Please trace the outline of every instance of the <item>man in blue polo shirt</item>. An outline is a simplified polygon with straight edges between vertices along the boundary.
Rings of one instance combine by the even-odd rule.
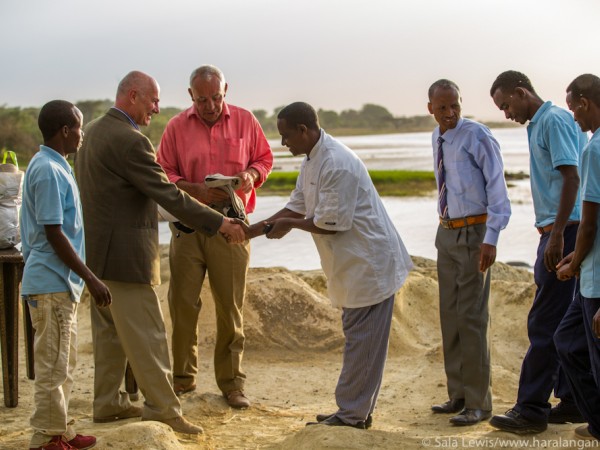
[[[77,322],[76,316],[77,306],[85,283],[98,306],[105,306],[111,303],[110,291],[85,265],[83,222],[78,188],[72,170],[66,159],[67,155],[77,152],[82,142],[82,114],[73,104],[56,99],[43,106],[37,122],[44,138],[44,144],[32,159],[25,174],[20,222],[23,254],[25,265],[21,290],[23,297],[28,301],[32,323],[35,330],[34,345],[35,371],[36,375],[34,393],[35,409],[30,422],[34,432],[30,442],[30,449],[60,449],[69,448],[86,449],[95,446],[96,438],[75,433],[68,418],[68,405],[73,383],[73,370],[76,364]]]
[[[493,416],[489,423],[499,429],[520,434],[538,433],[546,430],[548,423],[580,422],[582,419],[563,374],[559,372],[559,362],[553,340],[553,336],[569,305],[573,299],[576,287],[575,280],[561,283],[556,276],[556,266],[562,258],[573,250],[580,216],[578,171],[582,149],[587,141],[586,135],[579,130],[569,112],[541,99],[526,75],[512,70],[501,73],[492,85],[490,93],[496,106],[505,113],[506,118],[522,124],[529,122],[527,129],[529,143],[531,188],[536,219],[535,225],[541,235],[534,270],[534,277],[537,289],[527,322],[530,345],[522,364],[517,401],[514,407],[502,415]],[[553,389],[561,402],[552,409],[549,399]]]
[[[558,277],[562,280],[571,279],[579,274],[581,287],[579,294],[571,304],[554,337],[555,344],[577,405],[588,425],[582,425],[575,430],[575,435],[581,439],[599,440],[600,436],[600,285],[600,225],[599,221],[600,205],[600,130],[600,78],[589,73],[577,77],[567,88],[567,103],[582,131],[590,131],[594,134],[582,154],[582,216],[574,251],[559,263]],[[585,336],[584,347],[574,347],[574,343],[581,344],[581,336]]]

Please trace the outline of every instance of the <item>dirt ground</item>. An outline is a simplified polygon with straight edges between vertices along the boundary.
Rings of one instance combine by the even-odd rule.
[[[244,357],[244,369],[247,375],[246,392],[253,406],[243,411],[230,409],[221,396],[214,380],[212,358],[214,335],[214,309],[209,289],[203,289],[204,306],[200,326],[200,371],[197,391],[181,396],[184,414],[188,419],[203,426],[206,432],[199,438],[176,434],[166,425],[134,419],[108,424],[94,424],[92,420],[93,366],[89,304],[83,303],[79,309],[79,358],[70,410],[78,432],[98,436],[98,450],[165,449],[410,449],[433,448],[588,448],[590,444],[575,440],[572,424],[550,426],[545,433],[523,437],[496,431],[487,422],[470,427],[455,427],[448,422],[448,416],[431,414],[430,405],[447,400],[442,360],[437,301],[437,281],[434,261],[414,257],[417,266],[397,296],[387,364],[372,429],[367,431],[344,427],[304,426],[318,413],[334,412],[336,408],[333,393],[341,365],[342,336],[340,312],[331,307],[325,295],[325,281],[321,271],[293,272],[279,268],[259,268],[250,270],[245,316],[247,350]],[[502,413],[514,404],[521,361],[527,346],[526,317],[534,292],[532,274],[498,263],[494,266],[491,298],[494,413]],[[21,348],[19,375],[19,405],[15,408],[0,407],[0,449],[23,449],[28,447],[30,435],[29,420],[33,407],[33,381],[26,379],[23,353]],[[168,330],[170,326],[166,296],[168,288],[168,265],[163,261],[163,284],[158,288]]]

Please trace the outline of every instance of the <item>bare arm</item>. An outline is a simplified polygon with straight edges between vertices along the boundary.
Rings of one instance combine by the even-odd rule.
[[[292,228],[300,229],[307,232],[318,234],[335,234],[336,232],[317,227],[314,223],[313,218],[304,218],[282,217],[284,218],[279,218],[269,223],[273,225],[271,229],[266,233],[266,237],[270,239],[279,239],[285,236]]]
[[[563,181],[560,200],[557,215],[546,246],[544,256],[544,262],[545,266],[548,271],[557,271],[557,265],[563,257],[564,245],[564,241],[563,234],[567,223],[576,201],[580,181],[576,166],[561,166],[558,168],[561,173]]]
[[[283,208],[272,216],[265,220],[251,225],[247,234],[247,238],[250,239],[265,234],[270,239],[279,239],[286,235],[293,227],[305,231],[318,234],[334,234],[337,232],[327,230],[317,227],[314,223],[312,218],[306,218],[301,214],[292,211],[286,208]]]
[[[62,231],[62,225],[45,225],[44,228],[48,241],[58,256],[65,264],[82,278],[87,286],[90,293],[99,307],[111,305],[111,295],[107,286],[99,280],[87,266],[83,262],[76,253],[69,241]]]
[[[304,218],[301,214],[296,213],[286,208],[283,208],[267,219],[259,222],[255,223],[249,227],[246,238],[251,239],[265,234],[273,228],[272,223],[276,220],[286,218]]]

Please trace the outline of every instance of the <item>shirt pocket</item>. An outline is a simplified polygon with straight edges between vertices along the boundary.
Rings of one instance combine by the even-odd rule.
[[[474,165],[468,154],[460,152],[452,163],[448,170],[446,177],[446,183],[449,190],[455,189],[457,193],[463,193],[470,189],[474,179],[473,172],[475,170]]]
[[[247,139],[241,138],[226,138],[224,141],[224,146],[225,160],[230,168],[234,169],[238,172],[246,169],[250,158],[249,157],[248,143]]]

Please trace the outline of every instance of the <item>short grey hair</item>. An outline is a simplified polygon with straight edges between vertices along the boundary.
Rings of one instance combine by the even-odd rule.
[[[221,86],[224,86],[226,82],[225,77],[222,71],[217,67],[213,65],[204,65],[197,68],[191,73],[189,80],[190,88],[195,78],[201,77],[205,79],[209,79],[215,77],[221,81]]]

